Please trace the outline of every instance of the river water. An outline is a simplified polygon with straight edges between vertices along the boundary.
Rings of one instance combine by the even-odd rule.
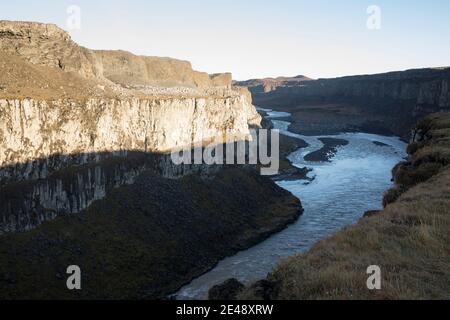
[[[268,114],[277,129],[283,134],[303,139],[310,145],[289,155],[289,160],[296,166],[301,168],[306,167],[313,169],[309,176],[315,179],[311,182],[303,180],[277,182],[279,186],[285,188],[301,200],[305,211],[298,221],[283,231],[272,236],[258,245],[223,260],[211,271],[194,280],[175,295],[179,299],[206,299],[209,288],[230,278],[235,278],[246,284],[264,278],[281,259],[307,250],[318,241],[359,220],[366,211],[380,209],[384,192],[391,187],[391,169],[406,156],[406,144],[398,138],[362,133],[347,133],[328,137],[348,140],[350,144],[338,148],[336,155],[332,157],[331,162],[307,162],[303,157],[313,151],[320,149],[323,145],[316,136],[303,136],[288,131],[289,122],[281,120],[291,114],[260,109]],[[386,144],[386,146],[375,145],[374,141]]]

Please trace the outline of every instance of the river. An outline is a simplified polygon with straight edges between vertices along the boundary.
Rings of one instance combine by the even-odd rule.
[[[349,145],[340,147],[330,162],[309,162],[304,160],[304,156],[323,147],[320,136],[303,136],[288,131],[289,122],[281,120],[291,115],[289,113],[260,109],[266,112],[274,124],[275,129],[279,129],[282,134],[300,138],[310,145],[291,154],[288,159],[299,168],[307,167],[312,169],[309,175],[315,179],[311,182],[303,180],[281,181],[277,184],[289,191],[301,200],[305,211],[298,221],[281,232],[272,236],[263,242],[222,261],[213,269],[182,288],[175,296],[179,299],[206,299],[209,288],[230,278],[235,278],[246,284],[264,278],[281,259],[307,250],[318,241],[359,220],[366,211],[380,209],[384,192],[392,186],[391,177],[391,169],[406,156],[406,144],[398,138],[362,133],[346,133],[327,137],[349,140]],[[385,145],[373,143],[380,142]]]

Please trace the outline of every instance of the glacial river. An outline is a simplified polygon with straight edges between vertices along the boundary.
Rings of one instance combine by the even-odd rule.
[[[324,146],[316,136],[303,136],[288,131],[289,122],[281,120],[291,114],[263,109],[272,120],[276,129],[280,129],[281,134],[304,139],[310,146],[296,151],[289,156],[290,161],[299,168],[307,167],[313,169],[309,176],[315,178],[311,183],[303,180],[277,182],[281,186],[301,199],[305,211],[298,221],[283,231],[272,236],[263,242],[222,261],[211,271],[194,280],[175,295],[179,299],[206,299],[209,288],[230,278],[235,278],[246,284],[264,278],[281,259],[307,250],[317,242],[350,224],[356,223],[366,211],[380,209],[384,192],[391,187],[391,169],[406,156],[406,144],[397,138],[363,133],[347,133],[328,137],[344,139],[350,141],[348,145],[340,147],[330,163],[305,161],[304,156]],[[376,145],[374,141],[383,143],[387,146]]]

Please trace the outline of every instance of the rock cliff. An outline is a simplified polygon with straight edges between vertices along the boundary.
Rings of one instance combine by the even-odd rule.
[[[250,125],[259,126],[261,118],[252,104],[248,90],[233,87],[230,74],[207,74],[193,70],[189,62],[166,58],[144,57],[121,51],[93,51],[77,45],[66,32],[53,25],[27,22],[0,21],[0,183],[2,202],[0,229],[4,232],[27,230],[40,223],[62,214],[75,213],[87,208],[93,201],[100,199],[112,188],[131,183],[144,170],[158,166],[157,173],[172,176],[186,170],[173,167],[162,155],[174,149],[190,148],[194,145],[212,141],[225,135],[244,140],[248,138]],[[161,155],[158,164],[144,160],[106,168],[101,164],[110,158],[128,159],[131,153]],[[87,167],[78,169],[62,179],[58,174],[74,165]],[[12,196],[15,190],[21,190],[20,202]]]
[[[227,134],[245,138],[249,133],[249,125],[259,125],[260,118],[252,104],[250,96],[245,90],[231,87],[231,76],[227,74],[209,75],[192,70],[190,63],[167,58],[140,57],[121,51],[92,51],[79,46],[72,41],[67,33],[53,25],[34,23],[0,21],[0,52],[5,59],[0,66],[0,151],[0,167],[6,169],[27,164],[28,169],[18,173],[5,170],[0,171],[0,184],[7,180],[33,177],[42,178],[45,172],[51,172],[53,168],[45,168],[44,173],[35,173],[33,168],[39,161],[56,155],[68,156],[73,154],[111,152],[127,150],[160,153],[213,139]]]
[[[177,148],[189,147],[193,144],[210,141],[226,133],[244,139],[249,133],[249,122],[256,118],[250,101],[243,94],[229,97],[180,98],[109,100],[92,99],[82,103],[63,101],[37,101],[29,99],[18,100],[0,99],[0,107],[2,111],[0,115],[0,165],[0,185],[6,182],[34,178],[45,178],[50,173],[71,164],[69,160],[76,154],[133,151],[164,153]],[[85,163],[91,159],[73,159],[77,165]],[[53,159],[49,164],[48,157]]]

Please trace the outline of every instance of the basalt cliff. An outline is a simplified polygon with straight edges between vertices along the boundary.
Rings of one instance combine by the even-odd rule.
[[[311,80],[302,76],[287,78],[252,80],[237,83],[237,85],[249,88],[252,94],[254,103],[258,106],[288,111],[293,113],[293,123],[290,129],[299,133],[316,135],[325,134],[333,134],[345,131],[365,131],[371,133],[394,134],[409,140],[410,129],[417,121],[429,113],[450,111],[450,68],[436,68],[434,69],[420,69],[372,75],[354,76],[330,79]]]
[[[0,225],[0,233],[19,230],[27,230],[43,221],[61,214],[79,212],[95,200],[102,198],[110,187],[132,182],[138,173],[146,168],[143,163],[133,165],[127,170],[118,167],[109,174],[99,167],[87,169],[69,184],[58,178],[42,181],[57,172],[74,165],[80,166],[96,163],[110,157],[127,157],[129,153],[166,154],[171,150],[186,148],[212,141],[225,135],[234,139],[247,139],[251,125],[259,126],[261,119],[252,104],[250,94],[244,89],[233,87],[230,73],[210,75],[193,70],[189,62],[165,58],[136,56],[124,51],[97,51],[86,49],[74,43],[66,32],[53,25],[34,23],[0,21],[0,187],[4,196],[11,186],[28,180],[27,187],[21,191],[27,193],[20,207],[3,198]],[[174,173],[168,160],[159,170],[168,177]]]

